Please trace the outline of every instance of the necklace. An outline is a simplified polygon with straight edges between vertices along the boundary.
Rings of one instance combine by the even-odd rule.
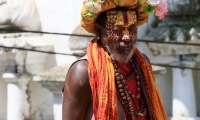
[[[129,76],[132,76],[127,78],[132,78],[134,76],[136,80],[137,84],[137,94],[134,94],[132,93],[127,85],[126,80],[127,80],[121,73],[116,64],[114,60],[112,60],[114,66],[115,72],[115,80],[118,93],[119,94],[117,94],[120,101],[125,109],[126,113],[127,113],[131,116],[132,120],[135,120],[136,117],[144,117],[146,114],[146,109],[144,109],[144,101],[141,95],[141,86],[140,82],[142,78],[138,73],[139,70],[136,68],[138,68],[136,59],[132,57],[130,61],[131,65],[132,65],[133,71],[131,75]],[[140,102],[140,110],[138,111],[134,110],[133,105],[133,99],[138,99]]]

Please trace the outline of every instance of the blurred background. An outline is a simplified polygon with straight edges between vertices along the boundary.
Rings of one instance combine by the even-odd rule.
[[[71,64],[85,54],[83,51],[93,36],[85,31],[80,25],[80,13],[83,1],[84,0],[0,0],[0,89],[0,120],[61,120],[62,110],[62,89],[67,72]],[[169,11],[163,20],[158,20],[153,14],[149,18],[148,23],[140,27],[137,47],[148,56],[152,64],[156,81],[162,95],[164,105],[170,120],[200,120],[200,13],[200,0],[168,0],[168,5]]]

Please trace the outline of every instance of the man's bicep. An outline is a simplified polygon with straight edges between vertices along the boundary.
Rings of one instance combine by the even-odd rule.
[[[87,65],[87,61],[83,61],[83,60],[74,64],[69,71],[67,77],[66,75],[65,85],[63,93],[63,111],[62,109],[63,115],[63,120],[80,120],[84,119],[87,107],[91,98],[91,91],[88,78]]]

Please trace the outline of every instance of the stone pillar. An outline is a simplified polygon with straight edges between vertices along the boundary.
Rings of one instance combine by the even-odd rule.
[[[156,78],[156,83],[159,89],[160,93],[162,97],[163,103],[168,116],[172,116],[172,74],[171,69],[167,68],[164,69],[166,69],[165,72],[166,73],[155,74],[154,72],[155,80]]]
[[[42,85],[43,89],[47,89],[52,95],[52,98],[50,98],[50,95],[48,96],[49,97],[48,99],[49,103],[51,99],[52,101],[52,107],[53,105],[52,111],[53,109],[52,114],[53,117],[50,116],[51,118],[52,119],[48,118],[48,120],[61,120],[62,118],[62,90],[61,92],[64,82],[62,81],[38,81],[39,84]],[[46,95],[45,97],[47,98],[47,96]],[[51,108],[47,109],[50,110],[50,109]],[[47,95],[47,93],[45,94]],[[46,99],[45,101],[47,101]],[[33,79],[34,81],[34,78]]]
[[[42,85],[38,82],[31,81],[30,84],[30,85],[29,89],[31,93],[30,96],[30,106],[31,104],[30,117],[31,119],[29,120],[56,120],[58,119],[54,119],[53,108],[53,94],[47,89],[42,87]],[[59,120],[61,120],[60,118]]]
[[[32,78],[31,75],[26,74],[22,74],[24,75],[21,75],[13,81],[6,80],[9,82],[7,87],[8,105],[7,110],[8,108],[7,115],[7,120],[28,120],[30,116],[30,110],[29,99],[28,86],[31,79]]]
[[[0,120],[7,120],[7,115],[6,117],[7,111],[7,84],[3,79],[1,74],[0,77]]]
[[[194,84],[193,79],[192,70],[188,69],[174,68],[172,70],[173,82],[172,83],[173,87],[172,94],[173,99],[172,104],[172,120],[196,120],[198,119],[197,116],[196,104],[194,88]],[[174,63],[173,64],[173,65],[189,67],[193,67],[195,66],[195,62],[182,61],[184,62]]]
[[[197,109],[197,116],[200,116],[200,86],[199,88],[200,84],[200,73],[199,75],[200,71],[200,70],[196,70],[195,72],[194,70],[194,75],[195,81],[194,82],[195,88],[196,92],[195,90],[196,94],[196,101],[197,105],[196,103]],[[200,68],[200,61],[197,61],[196,66],[198,68]]]
[[[54,116],[54,120],[61,120],[62,118],[62,93],[61,92],[59,93],[53,93],[54,95],[54,101],[53,108]]]

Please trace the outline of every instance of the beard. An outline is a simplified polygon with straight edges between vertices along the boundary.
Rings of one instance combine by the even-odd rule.
[[[112,43],[108,43],[106,46],[106,48],[112,59],[118,61],[126,63],[129,61],[134,53],[135,45],[136,44],[132,41],[127,42],[123,41],[119,41],[119,42]]]

